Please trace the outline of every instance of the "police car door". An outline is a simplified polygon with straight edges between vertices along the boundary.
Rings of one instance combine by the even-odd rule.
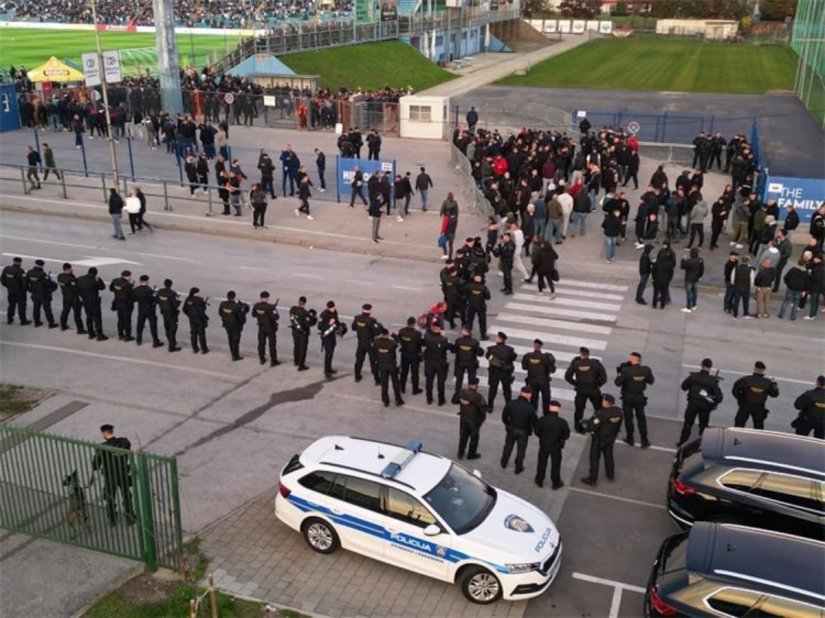
[[[425,536],[424,529],[433,524],[443,527],[433,514],[418,498],[394,487],[386,487],[384,497],[384,510],[386,517],[388,535],[385,553],[388,562],[443,580],[448,579],[450,570],[449,558],[451,553],[452,539],[449,533],[443,532],[435,536]]]
[[[373,558],[381,559],[384,553],[383,540],[385,533],[385,517],[381,512],[380,504],[381,486],[376,482],[353,476],[339,474],[334,485],[329,494],[332,499],[328,501],[330,508],[330,515],[344,547]]]

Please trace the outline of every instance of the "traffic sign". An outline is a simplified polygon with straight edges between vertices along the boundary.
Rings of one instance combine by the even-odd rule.
[[[231,93],[226,93],[224,96],[224,101],[227,105],[231,105],[234,101],[235,99],[234,95],[230,92]]]
[[[627,126],[627,129],[629,133],[634,134],[634,135],[639,133],[641,126],[640,128],[640,123],[637,121],[630,121]]]
[[[82,59],[83,69],[85,77],[85,82],[87,87],[96,86],[101,84],[101,78],[97,53],[82,53]]]
[[[103,54],[103,62],[105,70],[105,79],[108,84],[120,83],[122,79],[120,57],[119,51],[105,51]]]

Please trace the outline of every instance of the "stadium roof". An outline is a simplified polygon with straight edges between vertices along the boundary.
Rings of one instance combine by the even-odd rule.
[[[281,76],[282,75],[295,75],[295,72],[275,57],[276,56],[265,54],[257,54],[249,57],[230,70],[229,74],[234,76],[265,75]]]

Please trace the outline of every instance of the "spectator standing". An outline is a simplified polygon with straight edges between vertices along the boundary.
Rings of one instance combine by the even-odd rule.
[[[476,126],[478,122],[478,114],[474,107],[472,105],[466,115],[466,119],[468,128],[468,133],[472,136],[475,132]]]
[[[751,288],[753,286],[755,278],[755,273],[750,264],[750,256],[744,255],[739,260],[738,264],[732,269],[730,277],[730,282],[733,286],[734,296],[732,304],[732,314],[734,319],[738,319],[738,309],[741,300],[744,319],[751,319],[749,307]]]
[[[643,249],[639,262],[639,282],[637,288],[635,301],[638,304],[644,305],[648,303],[644,298],[644,294],[652,269],[652,261],[650,255],[653,249],[652,244],[646,244]]]
[[[125,238],[121,224],[121,217],[124,206],[124,202],[122,198],[115,188],[110,188],[110,193],[108,201],[108,210],[112,220],[114,233],[112,237],[121,240],[125,240]]]
[[[804,317],[805,320],[812,320],[816,319],[819,309],[820,297],[825,291],[825,263],[823,263],[823,257],[820,252],[811,259],[812,265],[810,269],[808,288],[809,315]]]
[[[606,259],[608,263],[612,263],[615,259],[615,253],[621,226],[621,212],[617,208],[607,213],[602,223],[602,227],[604,233],[605,243]]]
[[[800,260],[799,264],[791,267],[784,277],[784,281],[786,288],[784,298],[777,317],[783,320],[787,306],[791,306],[790,315],[790,321],[796,320],[802,295],[805,291],[808,283],[808,276],[804,269],[804,262]]]
[[[45,170],[43,178],[44,183],[47,179],[51,171],[54,174],[58,180],[62,179],[61,174],[56,167],[54,152],[47,142],[43,142],[43,157],[45,165]]]
[[[124,209],[127,213],[130,227],[130,234],[133,235],[141,229],[139,225],[140,221],[140,201],[135,194],[133,189],[131,193],[126,199],[124,205]]]
[[[75,136],[75,145],[76,149],[81,149],[83,146],[83,135],[85,132],[85,128],[84,124],[79,115],[75,114],[71,124],[73,132]]]
[[[267,208],[266,193],[261,183],[257,183],[250,189],[250,202],[252,206],[253,214],[253,227],[265,229],[264,221]]]
[[[756,297],[757,313],[755,317],[770,318],[769,304],[773,281],[775,277],[775,268],[770,258],[766,258],[760,264],[760,268],[754,279],[754,284]]]
[[[704,264],[703,260],[699,255],[699,249],[695,247],[690,249],[689,257],[681,260],[680,268],[685,271],[686,307],[682,309],[682,312],[689,313],[697,310],[698,295],[697,286],[704,273]]]
[[[688,248],[692,248],[695,239],[698,235],[698,247],[702,248],[704,240],[704,221],[708,214],[708,208],[706,203],[702,198],[693,206],[688,215],[690,226],[690,232]]]
[[[41,158],[40,153],[36,151],[33,147],[28,146],[27,159],[28,167],[26,176],[30,183],[30,190],[41,189],[41,184],[38,172],[38,167],[41,163]]]
[[[326,190],[325,176],[326,162],[326,158],[325,153],[318,148],[314,148],[314,152],[316,156],[316,166],[319,179],[319,192],[325,192]]]
[[[298,186],[298,195],[300,202],[299,208],[295,210],[296,216],[300,216],[301,212],[305,213],[308,220],[314,220],[310,213],[309,197],[311,197],[310,186],[310,180],[308,176],[304,176]]]
[[[459,213],[459,208],[452,192],[448,192],[446,199],[443,201],[440,212],[442,220],[441,233],[446,236],[446,242],[442,248],[443,252],[442,259],[452,259],[454,243],[457,228]]]
[[[420,167],[420,172],[416,178],[415,187],[419,194],[421,201],[422,211],[427,212],[427,198],[429,189],[433,187],[433,183],[431,177],[426,172],[424,166]]]
[[[566,239],[568,232],[568,227],[574,207],[574,199],[563,185],[563,180],[562,185],[559,190],[557,199],[561,206],[562,212],[562,227],[561,238]]]

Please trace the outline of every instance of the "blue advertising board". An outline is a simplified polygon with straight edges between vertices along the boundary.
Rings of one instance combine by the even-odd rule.
[[[8,84],[0,85],[0,132],[13,131],[21,128],[21,119],[17,95],[14,85]]]
[[[825,201],[825,179],[782,177],[768,176],[765,186],[764,202],[775,199],[780,210],[780,218],[784,219],[785,207],[791,203],[794,207],[800,219],[801,228],[807,227],[816,211]]]
[[[355,167],[360,166],[365,178],[364,194],[367,198],[366,189],[366,181],[374,171],[385,172],[390,172],[391,176],[391,181],[394,181],[396,171],[395,160],[389,161],[385,161],[367,160],[341,157],[336,157],[337,179],[337,185],[338,201],[345,197],[348,200],[351,194],[351,186],[355,173]]]

